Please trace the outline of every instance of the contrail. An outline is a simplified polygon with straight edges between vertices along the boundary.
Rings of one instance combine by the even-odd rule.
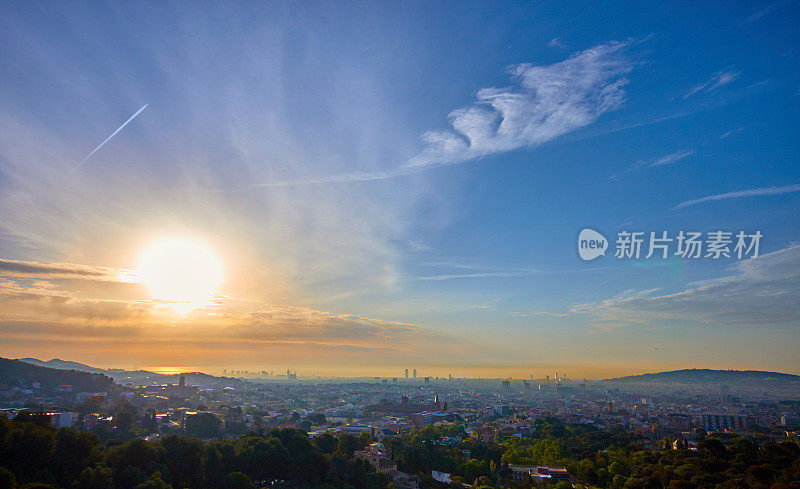
[[[99,145],[90,152],[80,163],[67,173],[67,175],[71,175],[75,171],[81,167],[91,156],[101,148],[120,131],[146,108],[147,108],[148,104],[145,104],[109,136]]]

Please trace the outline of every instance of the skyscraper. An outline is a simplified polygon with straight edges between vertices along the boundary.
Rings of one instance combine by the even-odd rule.
[[[416,368],[414,369],[413,370],[413,378],[416,379],[417,379],[417,372]]]
[[[405,370],[405,379],[408,379],[409,377],[409,371],[407,367]]]

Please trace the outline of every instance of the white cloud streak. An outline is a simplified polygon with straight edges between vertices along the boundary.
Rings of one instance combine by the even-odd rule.
[[[674,163],[694,154],[694,150],[682,150],[667,155],[656,160],[650,163],[648,166],[653,167],[661,166],[670,164]]]
[[[677,151],[656,159],[639,161],[625,170],[611,176],[611,178],[616,178],[625,174],[644,168],[649,168],[668,165],[675,163],[696,153],[695,151],[690,149],[685,149],[683,150]]]
[[[627,84],[626,75],[633,67],[622,55],[622,51],[629,43],[609,42],[580,52],[561,62],[544,66],[525,64],[514,65],[509,69],[514,85],[501,88],[484,88],[477,91],[475,103],[449,113],[450,130],[430,131],[422,136],[427,146],[420,155],[408,162],[410,167],[430,167],[455,164],[485,156],[539,145],[595,122],[602,114],[620,108],[626,99],[623,87]]]
[[[773,4],[766,7],[747,17],[744,21],[745,24],[749,24],[761,19],[767,14],[774,10],[777,7]]]
[[[419,280],[434,281],[439,281],[456,279],[473,278],[509,277],[518,277],[532,274],[532,271],[521,271],[519,272],[487,272],[464,274],[443,274],[430,276],[420,277]]]
[[[722,71],[717,73],[708,80],[695,86],[684,95],[684,99],[688,98],[700,92],[709,93],[713,92],[726,85],[730,84],[738,78],[741,72],[726,71]]]
[[[678,210],[690,206],[707,202],[730,199],[770,195],[776,195],[796,192],[800,191],[800,184],[793,184],[795,185],[768,187],[731,192],[708,196],[682,202],[675,206],[672,210]]]
[[[125,127],[135,118],[143,111],[147,108],[148,104],[145,104],[136,112],[130,117],[110,135],[101,143],[96,147],[77,165],[68,172],[67,175],[70,175],[77,170],[95,153],[100,149]]]
[[[601,323],[633,324],[656,320],[679,320],[684,319],[733,324],[773,324],[797,322],[800,317],[800,288],[796,287],[800,279],[800,245],[795,244],[781,250],[737,263],[735,275],[689,284],[689,288],[673,294],[656,295],[657,289],[638,293],[630,292],[600,302],[576,305],[570,308],[571,312],[594,315]]]
[[[608,42],[577,53],[563,61],[549,65],[517,64],[508,68],[514,84],[507,87],[478,89],[474,104],[451,111],[448,117],[451,129],[427,132],[421,136],[426,146],[421,153],[404,165],[382,172],[356,172],[304,180],[257,183],[247,187],[271,187],[384,180],[443,166],[461,163],[489,155],[538,146],[593,123],[603,114],[620,108],[625,100],[626,75],[633,67],[622,54],[630,42]]]

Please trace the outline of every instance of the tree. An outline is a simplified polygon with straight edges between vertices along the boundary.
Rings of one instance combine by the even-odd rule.
[[[16,479],[13,473],[9,470],[3,467],[0,467],[0,489],[13,489],[16,484]]]
[[[332,454],[336,449],[338,440],[329,433],[325,433],[312,439],[312,444],[319,450],[323,453],[328,454]]]
[[[112,469],[99,466],[94,468],[90,467],[86,467],[79,475],[76,482],[75,481],[74,489],[106,489],[114,486],[112,475]]]
[[[136,486],[136,489],[172,489],[171,485],[163,481],[159,472],[155,472],[153,475],[144,482]]]
[[[61,485],[66,486],[76,479],[83,470],[94,463],[93,452],[99,441],[96,435],[69,429],[60,429],[56,434],[53,455],[53,470],[57,480]]]
[[[134,422],[134,415],[130,410],[125,409],[117,412],[113,417],[114,427],[114,436],[124,440],[130,439],[133,435],[132,431]]]
[[[372,436],[369,431],[364,431],[359,434],[357,441],[357,445],[358,449],[362,449],[369,445],[372,441]]]
[[[41,427],[47,427],[51,425],[50,417],[47,413],[40,412],[22,411],[17,414],[14,418],[14,422],[29,422]]]
[[[246,475],[241,472],[232,472],[226,477],[225,486],[226,489],[255,489],[256,487],[247,475]]]
[[[188,434],[202,438],[212,438],[219,435],[220,427],[220,422],[212,413],[198,413],[187,417],[186,422],[186,431]]]

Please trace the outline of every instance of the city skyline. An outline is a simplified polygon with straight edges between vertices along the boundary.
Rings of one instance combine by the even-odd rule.
[[[178,4],[18,4],[1,18],[0,172],[0,357],[72,360],[104,368],[150,368],[199,371],[296,369],[302,375],[413,377],[527,378],[558,373],[590,379],[690,368],[761,370],[800,374],[800,164],[800,74],[795,5],[761,6],[739,1],[714,10],[703,5],[558,4],[408,3],[402,4],[210,4],[194,10]],[[706,248],[717,231],[730,234],[730,256],[681,256],[677,237],[699,232]],[[582,260],[577,237],[587,228],[608,241],[605,254]],[[642,232],[642,256],[614,256],[625,232]],[[651,246],[656,235],[669,240],[662,255]],[[737,233],[751,240],[738,250]]]

